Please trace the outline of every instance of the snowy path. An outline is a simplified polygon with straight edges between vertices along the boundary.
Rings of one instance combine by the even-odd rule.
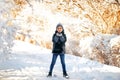
[[[15,45],[13,49],[13,53],[10,60],[0,63],[0,80],[66,80],[66,79],[62,77],[62,71],[60,61],[58,57],[58,59],[54,69],[54,73],[52,73],[57,75],[57,77],[48,78],[46,77],[49,67],[51,60],[52,55],[50,50],[44,49],[37,46],[31,45],[31,44],[19,41],[15,41],[16,44]],[[77,57],[70,55],[66,55],[66,61],[68,73],[70,77],[70,79],[68,80],[120,80],[120,68],[115,67],[111,66],[104,65],[94,61],[90,61],[90,60],[78,57]]]

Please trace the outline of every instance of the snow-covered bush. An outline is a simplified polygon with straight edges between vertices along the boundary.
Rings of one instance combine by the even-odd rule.
[[[78,51],[81,56],[92,59],[92,60],[96,60],[102,63],[103,63],[116,66],[120,67],[120,36],[118,35],[104,34],[100,34],[92,37],[87,37],[80,40],[79,47],[77,51]]]
[[[14,34],[14,29],[11,27],[9,27],[5,25],[0,25],[1,26],[0,29],[0,37],[1,35],[0,40],[0,61],[2,61],[8,58],[11,51],[11,47],[13,46]]]
[[[111,65],[119,66],[120,68],[120,36],[118,36],[114,37],[113,40],[112,38],[110,42],[111,48],[111,54],[109,60]]]

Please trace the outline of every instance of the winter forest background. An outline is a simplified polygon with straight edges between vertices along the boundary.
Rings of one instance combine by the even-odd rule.
[[[14,40],[19,40],[31,43],[31,44],[38,45],[45,48],[50,49],[52,48],[52,44],[51,39],[56,27],[57,23],[62,23],[65,29],[65,32],[67,36],[68,40],[66,44],[66,53],[83,57],[100,62],[104,64],[120,67],[120,1],[118,0],[0,0],[0,52],[0,60],[1,62],[10,58],[12,54],[11,50],[14,44],[13,43]]]
[[[66,52],[69,55],[66,55],[66,61],[68,65],[68,73],[70,74],[71,80],[120,80],[120,23],[120,0],[0,0],[0,57],[0,80],[51,80],[45,77],[47,74],[50,63],[51,55],[52,44],[51,40],[54,32],[58,23],[62,23],[64,27],[66,35],[67,35]],[[57,63],[55,73],[57,73],[59,77],[55,78],[53,76],[52,80],[64,80],[60,75],[60,70],[61,71],[59,62]]]

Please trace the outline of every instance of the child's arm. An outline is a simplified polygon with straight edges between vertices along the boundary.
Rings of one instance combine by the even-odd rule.
[[[60,39],[61,42],[64,43],[67,41],[66,35],[65,34],[61,36]]]
[[[56,34],[54,34],[52,38],[52,42],[55,43],[57,43],[59,39],[58,35],[57,37]]]

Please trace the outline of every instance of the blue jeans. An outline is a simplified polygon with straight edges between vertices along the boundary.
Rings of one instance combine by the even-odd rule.
[[[52,60],[50,67],[50,71],[48,71],[52,73],[53,69],[57,59],[58,55],[60,56],[61,63],[62,65],[63,73],[66,72],[65,57],[65,54],[63,53],[58,54],[60,53],[53,53]]]

